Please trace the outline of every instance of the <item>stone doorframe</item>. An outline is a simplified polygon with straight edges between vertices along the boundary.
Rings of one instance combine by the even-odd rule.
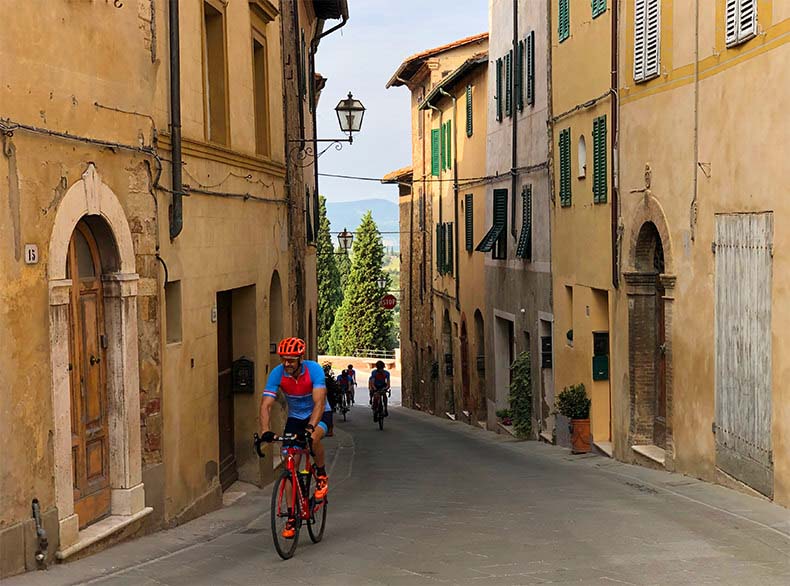
[[[99,243],[104,245],[113,244],[115,257],[115,272],[102,272],[105,309],[105,328],[108,342],[107,353],[107,388],[111,501],[111,516],[125,518],[127,522],[106,524],[111,530],[114,524],[122,526],[147,514],[142,476],[137,319],[137,288],[139,278],[135,271],[135,259],[132,237],[125,213],[116,195],[101,179],[92,162],[82,176],[66,193],[59,204],[49,245],[47,261],[49,297],[49,316],[54,427],[54,461],[55,503],[58,510],[60,548],[58,557],[69,549],[80,549],[79,520],[74,508],[71,438],[71,407],[69,365],[69,305],[72,280],[66,278],[66,262],[69,243],[78,221],[87,215],[100,216],[112,233],[113,243]]]
[[[641,204],[637,206],[626,225],[631,230],[627,263],[623,273],[628,301],[628,339],[630,422],[628,433],[628,443],[633,446],[652,445],[652,411],[640,402],[640,398],[654,397],[654,390],[650,391],[647,386],[656,382],[652,356],[647,357],[645,349],[637,348],[636,339],[644,339],[644,332],[639,330],[647,323],[647,313],[652,313],[649,319],[654,321],[655,311],[656,279],[663,285],[665,345],[666,425],[665,448],[663,458],[657,457],[653,451],[638,451],[642,454],[661,463],[669,470],[674,470],[675,449],[673,428],[673,338],[672,334],[676,276],[674,272],[673,244],[665,213],[660,203],[648,190]],[[664,272],[660,274],[644,265],[643,260],[647,252],[644,248],[650,245],[641,239],[642,227],[651,222],[655,228],[663,250],[664,260]],[[648,441],[648,418],[650,429]]]

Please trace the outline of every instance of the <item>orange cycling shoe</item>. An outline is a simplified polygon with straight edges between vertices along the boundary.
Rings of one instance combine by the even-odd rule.
[[[282,532],[282,537],[288,539],[292,539],[295,537],[296,519],[294,518],[289,518],[286,523],[285,527]]]
[[[317,500],[324,499],[328,491],[328,478],[325,474],[317,477],[316,485],[316,489],[314,495]]]

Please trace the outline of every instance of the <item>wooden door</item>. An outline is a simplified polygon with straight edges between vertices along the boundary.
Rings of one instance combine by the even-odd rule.
[[[217,324],[218,374],[218,414],[219,436],[220,480],[223,491],[238,479],[234,446],[234,398],[232,388],[232,363],[233,357],[232,334],[232,294],[229,290],[217,293]]]
[[[769,497],[773,496],[772,417],[772,271],[773,215],[769,212],[748,214],[720,214],[716,216],[715,235],[715,423],[716,463],[720,469]]]
[[[75,511],[78,515],[80,529],[110,513],[109,450],[105,357],[106,339],[104,328],[103,294],[101,280],[101,263],[96,242],[88,226],[81,221],[75,229],[70,242],[66,269],[72,281],[70,309],[71,332],[70,341],[72,448]]]
[[[463,410],[472,414],[475,410],[471,397],[470,383],[469,356],[469,347],[467,331],[465,322],[463,322],[461,328],[460,344],[461,348],[461,367],[462,389],[462,394]]]
[[[655,393],[654,440],[655,445],[662,448],[666,448],[666,361],[665,354],[666,344],[664,288],[658,283],[656,291],[655,307],[656,311],[655,323],[656,333],[655,338],[656,342],[655,355]]]

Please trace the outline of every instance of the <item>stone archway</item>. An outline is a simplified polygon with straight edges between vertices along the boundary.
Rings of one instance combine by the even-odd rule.
[[[640,207],[631,225],[639,228],[632,233],[628,259],[630,267],[623,275],[627,286],[629,326],[628,330],[630,383],[629,388],[630,412],[629,441],[635,451],[671,469],[674,456],[672,420],[672,303],[674,296],[675,277],[673,271],[672,245],[663,211],[653,196],[646,196],[645,205]]]
[[[59,517],[59,550],[56,557],[63,559],[101,538],[112,533],[150,513],[153,509],[146,507],[142,476],[137,319],[137,275],[132,237],[124,211],[117,197],[101,179],[94,165],[90,163],[81,178],[67,191],[58,207],[48,250],[50,349],[52,378],[51,382],[54,420],[54,463],[55,499]],[[71,394],[69,341],[71,334],[69,314],[73,280],[67,274],[67,254],[74,230],[81,220],[91,226],[100,251],[103,298],[107,383],[106,389],[109,442],[109,482],[111,490],[110,516],[100,522],[101,530],[91,528],[90,536],[81,534],[79,518],[75,511],[73,482]]]

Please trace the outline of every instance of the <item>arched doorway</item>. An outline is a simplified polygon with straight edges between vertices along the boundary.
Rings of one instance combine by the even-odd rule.
[[[475,409],[472,403],[471,396],[470,381],[469,358],[469,344],[466,323],[466,319],[462,317],[460,338],[461,358],[461,374],[463,411],[467,413],[470,421],[473,422],[472,416]]]
[[[650,445],[668,451],[668,438],[671,434],[667,396],[668,382],[668,352],[667,317],[667,288],[671,289],[675,280],[667,275],[663,242],[658,229],[652,221],[645,221],[640,228],[633,251],[633,265],[635,270],[624,275],[628,284],[629,338],[629,360],[631,372],[637,372],[641,376],[631,378],[630,384],[631,418],[630,432],[632,445]]]

